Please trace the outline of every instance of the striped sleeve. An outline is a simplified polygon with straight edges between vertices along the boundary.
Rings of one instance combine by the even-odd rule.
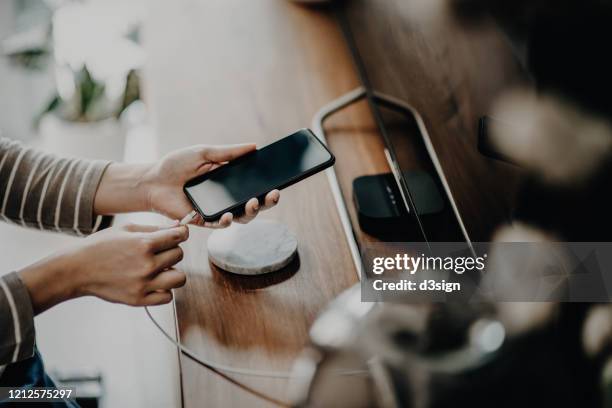
[[[109,162],[105,161],[94,161],[72,158],[62,158],[24,147],[18,143],[5,138],[0,138],[0,220],[38,229],[63,232],[75,235],[86,235],[110,224],[112,217],[95,216],[93,208],[95,194],[103,174]]]
[[[20,279],[17,273],[14,272],[6,276],[0,277],[0,365],[4,365],[25,359],[31,357],[34,352],[35,339],[34,316],[31,302],[28,291]]]

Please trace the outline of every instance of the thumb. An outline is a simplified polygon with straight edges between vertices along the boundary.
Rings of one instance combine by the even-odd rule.
[[[222,146],[216,146],[208,147],[203,150],[203,155],[205,159],[212,162],[219,163],[230,161],[236,158],[253,151],[256,149],[256,145],[251,143],[245,144]]]

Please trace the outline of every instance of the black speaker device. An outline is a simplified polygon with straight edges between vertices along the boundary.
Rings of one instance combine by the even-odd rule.
[[[406,207],[398,186],[392,173],[361,176],[353,180],[353,198],[356,208],[361,229],[365,232],[375,236],[387,235],[409,225],[413,222],[413,218]],[[405,179],[420,216],[440,213],[444,207],[444,202],[433,179],[428,173],[421,171],[411,171],[404,174]]]

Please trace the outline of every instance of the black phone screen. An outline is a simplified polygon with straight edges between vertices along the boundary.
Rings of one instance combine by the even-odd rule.
[[[203,216],[208,217],[217,217],[242,205],[252,197],[260,198],[273,189],[280,189],[292,184],[333,164],[334,157],[309,129],[304,129],[235,160],[189,182],[185,187],[186,192]]]

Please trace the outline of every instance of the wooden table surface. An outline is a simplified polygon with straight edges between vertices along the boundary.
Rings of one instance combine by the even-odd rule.
[[[359,85],[341,33],[332,16],[323,9],[305,7],[278,0],[250,0],[166,1],[160,0],[153,3],[145,35],[150,58],[145,71],[146,95],[152,109],[162,154],[176,148],[197,143],[221,144],[253,141],[263,145],[302,127],[309,127],[313,116],[322,105]],[[180,338],[184,344],[204,357],[225,365],[251,369],[288,371],[308,338],[308,329],[317,315],[331,299],[358,280],[327,178],[321,173],[283,192],[278,207],[262,216],[286,223],[299,240],[299,259],[281,273],[260,277],[241,277],[222,272],[209,264],[205,247],[209,231],[193,227],[180,267],[188,273],[188,284],[176,293],[176,309]],[[183,402],[186,407],[268,406],[262,402],[181,356]],[[374,129],[367,106],[363,103],[329,122],[334,136],[357,131],[362,127]],[[281,399],[287,398],[288,380],[237,376],[239,380]],[[370,159],[368,155],[342,157],[340,161]],[[369,169],[376,173],[380,164]]]
[[[217,144],[253,142],[264,144],[309,125],[318,108],[361,84],[334,13],[324,8],[300,6],[284,0],[154,0],[144,34],[149,57],[145,70],[145,92],[158,134],[159,154],[196,143]],[[286,223],[299,239],[299,260],[280,273],[262,277],[238,277],[218,270],[209,264],[205,247],[209,231],[193,228],[181,266],[189,275],[187,286],[176,293],[177,326],[182,342],[200,355],[224,365],[257,370],[289,370],[308,338],[308,329],[316,316],[334,296],[358,280],[326,175],[319,174],[284,191],[278,207],[262,216]],[[486,237],[504,216],[513,187],[499,188],[495,180],[511,180],[508,169],[477,154],[475,143],[475,119],[485,111],[505,83],[516,82],[517,70],[497,36],[471,34],[454,25],[445,33],[412,22],[400,0],[347,3],[350,23],[364,29],[356,34],[365,64],[375,88],[413,103],[422,113],[465,222],[477,239]],[[365,101],[336,114],[327,123],[328,141],[337,158],[335,169],[359,241],[377,241],[359,229],[351,199],[351,183],[356,176],[388,172],[381,136]],[[181,356],[181,379],[184,407],[270,406]],[[235,378],[280,399],[288,399],[288,380],[242,376]],[[386,22],[408,17],[403,36],[393,34],[385,45],[389,52],[376,44],[385,42]],[[502,57],[483,76],[478,73],[487,62],[487,49],[498,50]]]

